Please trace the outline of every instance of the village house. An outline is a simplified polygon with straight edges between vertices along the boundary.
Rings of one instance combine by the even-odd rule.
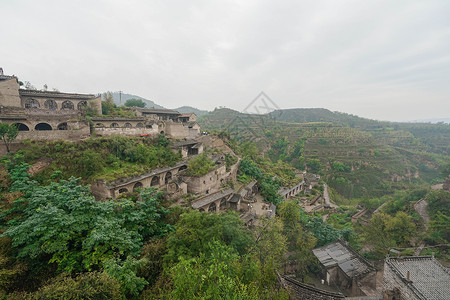
[[[324,278],[328,285],[336,285],[340,289],[353,296],[373,296],[376,292],[376,271],[372,264],[363,257],[356,251],[349,246],[349,244],[340,240],[312,250],[314,254],[318,259],[324,274]]]
[[[383,283],[383,300],[435,300],[450,299],[450,271],[439,263],[433,256],[391,257],[387,257],[384,264]]]

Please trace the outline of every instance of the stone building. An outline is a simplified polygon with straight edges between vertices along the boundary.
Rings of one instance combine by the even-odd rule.
[[[384,265],[383,282],[383,299],[388,300],[435,300],[450,299],[450,271],[444,267],[432,256],[414,256],[406,257],[386,258]]]
[[[334,284],[347,293],[353,296],[371,296],[376,293],[376,271],[372,265],[363,257],[359,253],[353,249],[345,242],[339,240],[325,246],[314,249],[313,250],[314,255],[318,258],[324,274],[325,280],[329,285]]]
[[[189,140],[185,140],[174,142],[171,146],[173,152],[177,153],[179,152],[183,158],[190,156],[188,155],[193,155],[202,154],[203,152],[203,143],[198,141],[194,139],[187,139]]]
[[[119,117],[98,117],[92,118],[97,135],[104,136],[118,135],[131,136],[155,136],[159,134],[163,134],[170,138],[179,139],[192,139],[200,136],[200,127],[196,120],[195,114],[182,114],[175,110],[161,109],[153,109],[135,108],[134,112],[136,116],[127,118]]]
[[[81,139],[91,136],[90,127],[83,115],[87,108],[96,112],[98,116],[93,118],[95,131],[98,136],[122,135],[127,136],[155,136],[161,133],[170,138],[179,139],[192,139],[200,135],[200,127],[194,114],[182,114],[178,111],[165,109],[150,109],[134,108],[135,116],[126,118],[122,117],[102,117],[101,95],[65,93],[51,91],[42,91],[21,89],[17,77],[4,75],[2,70],[0,76],[0,122],[17,125],[20,131],[17,140],[29,139],[46,140],[68,139],[75,140]]]
[[[115,198],[121,194],[134,191],[139,188],[143,188],[154,187],[167,192],[170,199],[187,193],[187,184],[178,178],[179,173],[186,169],[187,169],[187,161],[183,161],[172,166],[154,169],[150,172],[146,173],[130,178],[120,178],[111,182],[107,182],[102,179],[91,185],[91,190],[94,196],[99,199]]]
[[[216,163],[216,165],[213,170],[202,176],[192,176],[188,174],[182,174],[183,179],[188,185],[188,192],[193,194],[200,195],[206,195],[217,192],[221,189],[222,185],[226,183],[230,180],[235,180],[239,165],[239,161],[227,169],[224,154],[219,154],[217,155],[213,155],[211,159]]]
[[[74,140],[89,137],[90,131],[88,122],[81,117],[87,108],[101,113],[101,100],[100,96],[89,94],[64,93],[53,91],[42,91],[21,89],[17,77],[4,75],[0,71],[0,122],[17,125],[19,130],[17,140],[30,139],[48,140],[65,139],[72,139]]]

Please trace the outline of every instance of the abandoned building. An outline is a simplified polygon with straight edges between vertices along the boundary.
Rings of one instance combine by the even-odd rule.
[[[290,188],[281,188],[279,192],[279,193],[284,199],[288,199],[295,196],[301,192],[304,191],[306,186],[305,181],[303,181]]]
[[[159,109],[149,109],[135,108],[134,112],[137,116],[128,118],[114,117],[96,117],[92,118],[96,133],[100,136],[122,135],[127,136],[156,136],[159,134],[163,134],[170,138],[179,139],[192,139],[200,136],[200,127],[196,120],[195,114],[182,114],[175,110]]]
[[[226,209],[230,207],[229,202],[233,195],[233,189],[229,188],[228,189],[224,189],[209,195],[207,195],[197,199],[196,201],[191,204],[191,207],[200,211],[215,212],[225,211]]]
[[[239,161],[234,164],[227,169],[224,154],[220,154],[218,155],[213,155],[212,159],[216,164],[213,170],[202,176],[193,176],[187,173],[181,174],[183,181],[188,183],[187,192],[197,195],[206,195],[214,193],[220,190],[223,184],[231,180],[235,180],[239,165]]]
[[[450,299],[450,271],[439,263],[433,256],[422,256],[400,257],[393,258],[387,257],[384,264],[383,283],[383,299],[388,300],[426,300]]]
[[[193,155],[202,154],[203,152],[203,143],[198,141],[194,139],[188,139],[190,140],[178,141],[176,142],[171,145],[172,151],[176,153],[180,153],[183,158],[190,156],[188,155]]]
[[[179,179],[177,176],[183,170],[187,169],[187,161],[183,161],[172,166],[154,169],[151,172],[139,175],[132,178],[121,178],[111,182],[107,182],[104,180],[99,180],[91,185],[91,190],[94,196],[99,199],[115,198],[121,194],[135,191],[140,188],[154,187],[167,192],[170,199],[187,193],[187,184]]]
[[[323,271],[325,279],[328,285],[335,285],[340,289],[353,296],[372,296],[376,294],[376,271],[370,262],[368,261],[352,248],[345,242],[339,240],[330,244],[314,249],[313,252],[320,262],[321,267]]]
[[[69,139],[75,140],[89,137],[90,131],[88,122],[82,118],[83,112],[88,108],[101,113],[101,97],[91,94],[86,94],[64,93],[53,91],[42,91],[21,89],[19,82],[17,77],[4,75],[2,71],[0,74],[0,122],[17,125],[19,132],[17,140],[31,139],[46,140]]]

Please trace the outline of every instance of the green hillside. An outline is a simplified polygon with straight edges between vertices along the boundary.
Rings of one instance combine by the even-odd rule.
[[[450,126],[443,124],[425,124],[380,122],[346,114],[332,112],[325,109],[301,109],[280,111],[267,115],[254,115],[244,114],[228,109],[218,109],[199,119],[201,126],[207,130],[228,130],[238,141],[252,140],[263,153],[274,161],[281,160],[288,163],[301,170],[305,168],[323,175],[329,185],[345,197],[354,198],[369,196],[380,196],[408,186],[437,181],[442,179],[441,169],[450,162],[449,150],[450,140]]]

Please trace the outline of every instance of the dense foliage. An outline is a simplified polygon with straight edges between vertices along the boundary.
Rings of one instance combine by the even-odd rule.
[[[109,138],[90,139],[75,143],[66,141],[44,142],[25,142],[27,147],[21,152],[24,156],[26,162],[33,163],[39,160],[50,161],[50,165],[35,178],[42,183],[49,180],[56,171],[60,171],[60,178],[69,179],[71,176],[80,177],[84,182],[89,183],[99,179],[103,179],[110,181],[124,177],[128,177],[140,174],[158,167],[170,166],[181,160],[181,156],[170,150],[167,139],[163,136],[156,139],[144,139],[128,137],[116,136]]]

